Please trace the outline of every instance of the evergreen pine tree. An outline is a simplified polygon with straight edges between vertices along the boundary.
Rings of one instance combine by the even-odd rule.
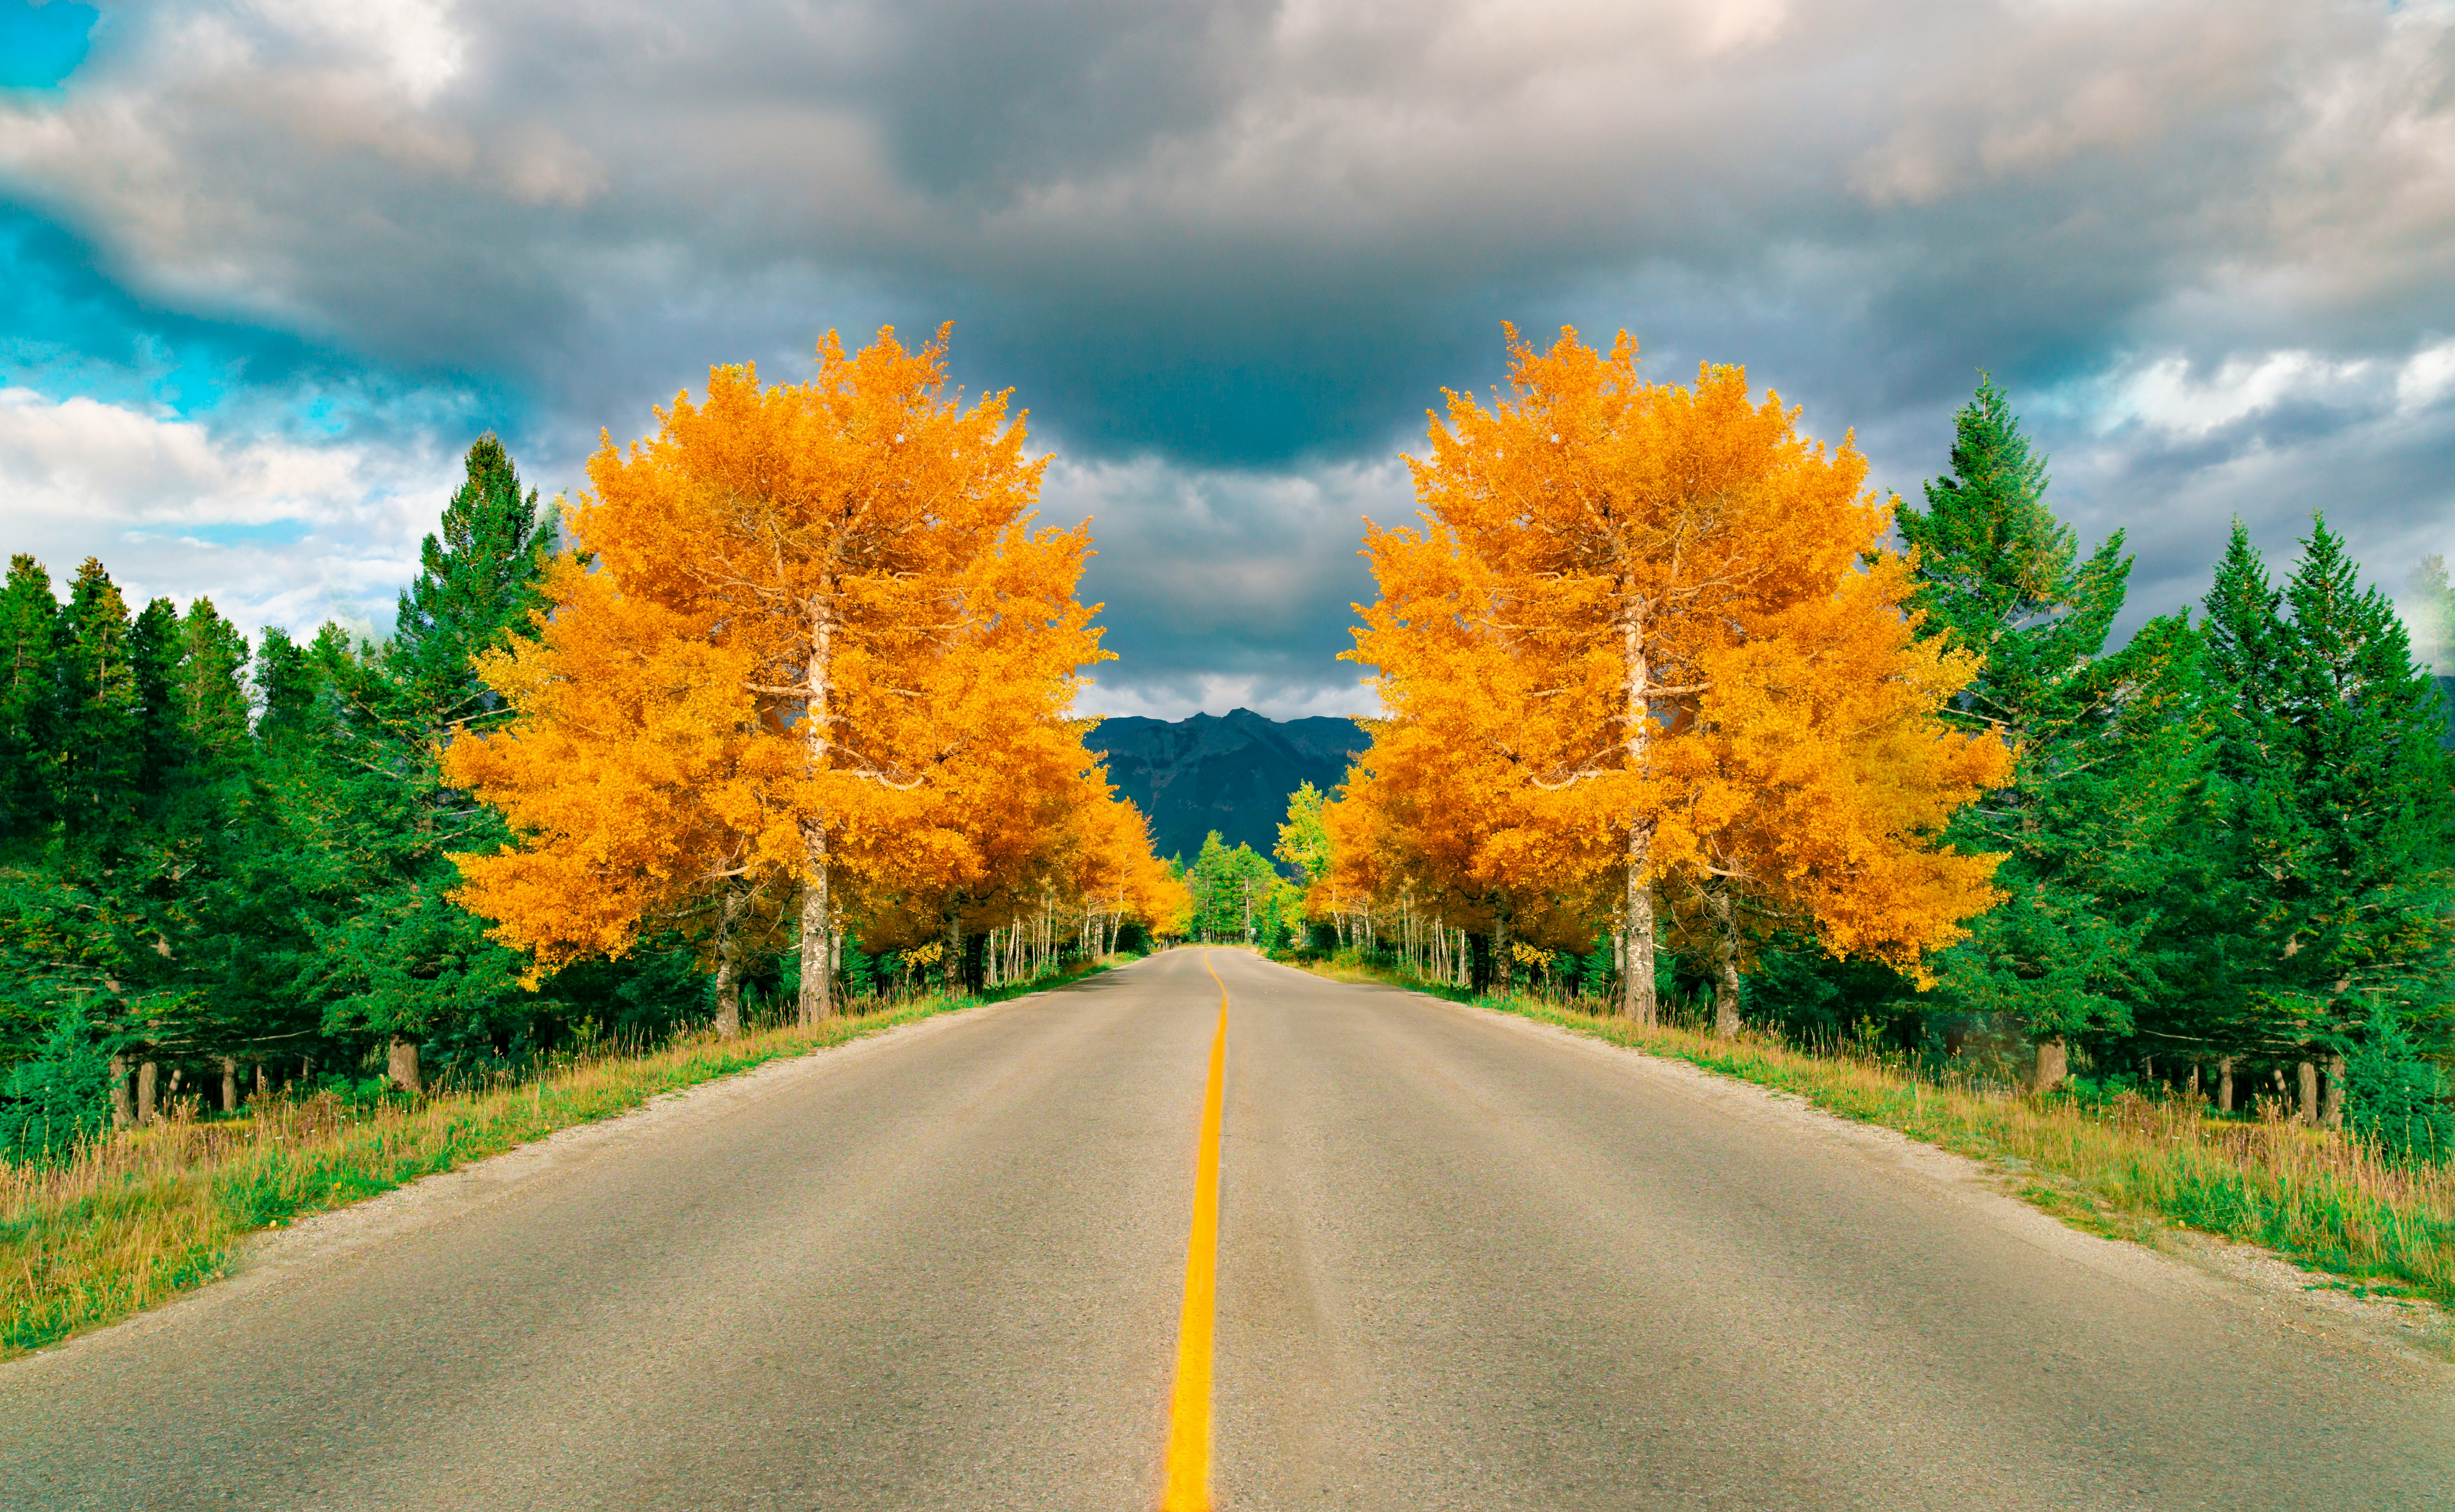
[[[2455,879],[2455,810],[2437,691],[2384,595],[2363,587],[2339,538],[2318,520],[2289,583],[2278,591],[2238,522],[2207,602],[2210,661],[2220,705],[2216,801],[2222,823],[2206,830],[2210,879],[2200,925],[2201,977],[2224,1052],[2271,1059],[2325,1061],[2341,1081],[2348,1052],[2362,1052],[2374,1081],[2380,1047],[2405,1045],[2405,1024],[2443,1039],[2448,1002],[2450,879]]]
[[[137,703],[138,760],[137,789],[149,807],[159,807],[180,778],[191,756],[177,695],[184,639],[178,612],[168,599],[155,598],[136,616],[131,630],[131,655]]]
[[[2280,756],[2288,633],[2282,617],[2283,594],[2271,582],[2262,560],[2237,518],[2206,600],[2201,631],[2212,686],[2220,691],[2215,718],[2221,736],[2217,749],[2218,770],[2233,781],[2250,781]]]
[[[33,835],[48,824],[52,808],[56,696],[55,635],[58,607],[47,571],[29,555],[13,555],[5,586],[0,588],[0,840]]]
[[[2161,991],[2162,953],[2154,939],[2171,868],[2169,840],[2200,759],[2198,641],[2180,616],[2152,622],[2122,651],[2107,656],[2104,644],[2124,601],[2130,564],[2120,531],[2082,560],[2074,532],[2046,504],[2046,460],[2032,450],[2001,390],[1986,378],[1958,419],[1951,475],[1926,485],[1926,509],[1902,508],[1897,528],[1917,555],[1923,634],[1943,635],[1987,659],[1956,712],[1962,722],[1997,730],[2019,753],[2012,786],[1961,812],[1949,832],[1962,849],[2007,854],[1994,880],[2008,897],[1938,962],[1943,999],[1974,1013],[2015,1022],[2038,1044],[2037,1075],[2047,1086],[2061,1079],[2070,1035],[2124,1036]]]
[[[77,572],[57,638],[58,766],[55,787],[60,812],[73,837],[95,844],[112,844],[132,830],[143,767],[142,711],[131,621],[125,600],[98,560],[89,558]]]
[[[518,985],[522,961],[446,897],[458,879],[449,852],[490,849],[508,838],[498,815],[441,787],[435,752],[455,727],[486,715],[491,698],[472,668],[477,655],[525,626],[549,551],[534,491],[523,496],[509,456],[491,434],[470,448],[464,481],[421,549],[421,575],[400,598],[396,634],[383,648],[354,647],[339,627],[328,624],[307,647],[269,632],[259,669],[265,748],[281,762],[271,786],[285,848],[302,855],[297,916],[305,925],[293,980],[301,1004],[315,1003],[327,1036],[387,1043],[389,1075],[413,1090],[422,1082],[422,1046],[487,1041],[500,1026],[534,1015],[539,1000]],[[316,865],[333,854],[354,858],[345,869]]]
[[[438,532],[421,542],[421,576],[399,598],[396,629],[381,664],[390,686],[385,712],[392,721],[425,741],[437,739],[453,725],[486,713],[492,698],[472,669],[475,658],[507,633],[526,629],[527,616],[543,603],[537,589],[551,549],[551,521],[542,517],[534,489],[523,496],[512,459],[491,432],[473,444],[465,458],[465,480],[444,510]]]
[[[248,693],[245,679],[250,648],[238,629],[217,612],[210,599],[200,597],[193,603],[180,626],[180,657],[175,691],[177,714],[186,743],[199,764],[215,767],[237,759],[248,746],[250,735]]]
[[[257,725],[258,736],[267,747],[286,752],[300,746],[316,733],[317,693],[315,671],[306,652],[280,627],[266,627],[260,636],[253,682],[261,711]]]

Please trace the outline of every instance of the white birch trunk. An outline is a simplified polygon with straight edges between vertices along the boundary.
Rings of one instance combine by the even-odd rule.
[[[833,917],[827,815],[822,786],[817,812],[803,818],[800,827],[804,847],[804,888],[800,924],[801,970],[799,997],[799,1020],[805,1029],[834,1015],[831,925]],[[821,780],[829,769],[828,706],[833,608],[824,583],[807,605],[812,624],[812,647],[806,670],[803,727],[806,769]]]
[[[1708,889],[1716,924],[1716,954],[1715,1033],[1725,1039],[1736,1037],[1741,1024],[1739,997],[1740,980],[1737,965],[1738,945],[1735,903],[1728,882],[1717,882]]]
[[[741,1006],[735,943],[736,924],[743,905],[742,893],[729,887],[721,902],[716,944],[716,1006],[715,1030],[720,1039],[731,1040],[739,1037],[741,1031]]]
[[[1622,975],[1621,1013],[1642,1027],[1654,1027],[1658,1016],[1654,982],[1655,933],[1650,850],[1654,828],[1643,815],[1631,811],[1627,843],[1624,912],[1626,964]],[[1624,661],[1626,672],[1627,769],[1633,777],[1642,777],[1649,756],[1651,725],[1650,669],[1644,649],[1642,610],[1633,606],[1622,623]]]

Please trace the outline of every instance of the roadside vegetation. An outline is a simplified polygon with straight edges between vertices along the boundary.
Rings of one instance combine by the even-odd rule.
[[[0,1162],[0,1359],[112,1322],[226,1274],[250,1237],[483,1158],[557,1131],[618,1115],[677,1091],[943,1014],[1035,991],[1105,970],[1114,959],[1071,962],[1037,977],[962,996],[931,991],[861,999],[812,1028],[792,1021],[755,1023],[731,1039],[703,1027],[655,1047],[610,1042],[543,1056],[517,1074],[503,1071],[412,1095],[376,1083],[352,1095],[328,1085],[294,1096],[286,1091],[255,1099],[233,1116],[200,1115],[192,1102],[147,1128],[89,1137],[51,1157]]]
[[[1837,1099],[1865,1067],[1892,1067],[1914,1109],[1989,1089],[1952,1135],[2051,1167],[2092,1201],[2151,1209],[2320,1260],[2444,1287],[2446,1161],[2455,1151],[2455,759],[2448,753],[2454,595],[2441,558],[2425,559],[2407,585],[2413,626],[2317,518],[2280,581],[2239,522],[2221,543],[2203,603],[2147,620],[2119,641],[2132,562],[2120,531],[2087,550],[2049,504],[2047,465],[1991,380],[1958,413],[1948,469],[1915,505],[1867,488],[1864,460],[1797,434],[1796,417],[1734,368],[1700,368],[1694,386],[1645,381],[1626,336],[1603,353],[1566,334],[1547,351],[1513,339],[1512,382],[1490,406],[1458,392],[1412,465],[1420,523],[1366,533],[1379,593],[1356,637],[1386,712],[1335,794],[1293,793],[1275,852],[1302,887],[1294,926],[1256,944],[1356,960],[1503,1005],[1534,996],[1614,1037],[1709,1025],[1723,1065],[1811,1081]],[[2098,1134],[2063,1139],[2066,1114],[2087,1129],[2139,1126],[2181,1153],[2141,1165]],[[1842,1071],[1782,1055],[1848,1047]]]
[[[635,449],[600,448],[582,494],[543,507],[496,437],[478,439],[383,640],[329,623],[309,638],[270,626],[251,640],[207,599],[132,605],[99,560],[78,566],[62,601],[45,565],[18,554],[0,588],[0,1352],[20,1351],[116,1318],[222,1272],[246,1236],[729,1072],[1088,971],[1181,928],[1188,896],[1068,712],[1085,665],[1106,659],[1077,590],[1089,533],[1033,523],[1041,471],[1002,398],[949,396],[943,341],[909,350],[885,332],[852,355],[828,336],[810,382],[763,385],[749,366],[712,369],[703,401],[677,400]]]
[[[660,1044],[706,1027],[720,1040],[786,1004],[804,1031],[877,992],[964,995],[1146,943],[1178,925],[1186,895],[1068,711],[1083,666],[1104,658],[1076,588],[1089,536],[1033,524],[1040,473],[1002,398],[949,397],[941,343],[911,351],[886,334],[858,354],[824,340],[812,382],[763,384],[750,367],[714,369],[703,402],[678,401],[632,452],[604,445],[579,496],[544,508],[494,436],[477,439],[382,641],[330,623],[308,638],[270,626],[250,640],[207,599],[132,605],[99,560],[76,568],[62,603],[45,565],[19,554],[0,589],[0,1159],[19,1162],[277,1096],[292,1108],[518,1077],[606,1043]]]
[[[1889,1046],[1877,1025],[1853,1035],[1817,1032],[1795,1041],[1775,1028],[1752,1026],[1728,1038],[1713,1032],[1709,1005],[1678,1007],[1650,1027],[1633,1023],[1603,1001],[1521,990],[1493,995],[1424,979],[1399,967],[1345,954],[1288,957],[1288,963],[1343,981],[1376,981],[1534,1020],[1789,1093],[1843,1117],[1887,1128],[1996,1167],[2015,1195],[2075,1225],[2114,1237],[2142,1238],[2166,1224],[2261,1246],[2370,1293],[2414,1297],[2455,1309],[2455,1168],[2373,1138],[2303,1126],[2283,1098],[2262,1097],[2240,1114],[2222,1115],[2188,1091],[2100,1088],[2083,1080],[2046,1093],[1973,1058],[1918,1056]]]
[[[1293,793],[1274,854],[1297,878],[1242,937],[1317,971],[1372,977],[1537,1018],[1765,1085],[2000,1165],[2031,1201],[2109,1233],[2166,1222],[2258,1244],[2348,1279],[2455,1302],[2455,765],[2448,752],[2455,596],[2441,558],[2425,558],[2407,584],[2413,629],[2320,519],[2280,582],[2238,522],[2221,547],[2203,604],[2149,619],[2118,642],[2132,564],[2120,531],[2088,549],[2049,505],[2047,465],[1991,380],[1959,411],[1948,468],[1914,505],[1870,490],[1856,452],[1815,444],[1736,368],[1704,367],[1693,386],[1643,380],[1633,342],[1535,348],[1512,337],[1512,380],[1490,406],[1459,392],[1411,464],[1420,522],[1366,534],[1379,593],[1356,637],[1386,712],[1336,793]],[[1252,886],[1223,853],[1196,925],[1209,938],[1235,938]]]

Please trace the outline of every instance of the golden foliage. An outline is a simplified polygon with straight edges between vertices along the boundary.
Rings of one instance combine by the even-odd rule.
[[[911,352],[889,331],[849,358],[830,333],[812,382],[763,386],[751,366],[714,368],[702,401],[678,395],[652,436],[621,451],[606,439],[565,521],[578,551],[555,565],[538,639],[495,654],[483,670],[517,716],[500,734],[455,740],[445,757],[449,777],[504,809],[526,841],[492,856],[463,856],[463,904],[497,921],[497,936],[533,951],[540,972],[583,955],[619,953],[649,922],[715,921],[720,937],[797,902],[803,960],[828,960],[842,919],[963,911],[997,895],[1066,884],[1076,866],[1131,870],[1112,850],[1143,836],[1123,819],[1081,742],[1090,724],[1066,717],[1085,665],[1106,658],[1075,588],[1090,548],[1088,527],[1033,528],[1041,471],[1001,393],[966,405],[944,393],[943,338]],[[803,971],[803,1018],[832,1011],[827,971]]]
[[[1909,970],[1990,903],[1993,858],[1955,855],[1934,840],[1944,819],[2007,770],[2000,742],[1952,733],[1935,714],[1975,673],[1972,660],[1912,637],[1903,563],[1882,552],[1890,501],[1865,490],[1866,462],[1848,440],[1831,451],[1800,435],[1775,395],[1752,401],[1742,369],[1701,366],[1694,387],[1640,381],[1632,339],[1598,354],[1568,332],[1545,353],[1511,335],[1512,392],[1488,407],[1456,392],[1430,428],[1430,456],[1410,459],[1422,527],[1367,527],[1365,547],[1381,589],[1349,657],[1374,665],[1387,718],[1339,807],[1345,882],[1385,888],[1400,874],[1472,907],[1532,914],[1544,900],[1578,900],[1586,921],[1615,915],[1629,954],[1624,1010],[1649,1019],[1657,894],[1716,878],[1743,887],[1764,912],[1811,930],[1835,952],[1869,955]]]

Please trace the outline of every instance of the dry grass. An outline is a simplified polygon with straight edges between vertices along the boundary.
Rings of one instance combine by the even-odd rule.
[[[2368,1142],[2300,1126],[2270,1102],[2254,1120],[2215,1116],[2200,1097],[2124,1094],[2095,1107],[1844,1043],[1801,1047],[1758,1031],[1727,1041],[1692,1027],[1636,1028],[1625,1021],[1533,996],[1471,998],[1471,1002],[1793,1093],[1836,1114],[1893,1129],[2009,1172],[2018,1195],[2096,1233],[2138,1237],[2164,1223],[2257,1244],[2364,1287],[2455,1306],[2455,1166],[2400,1160]],[[1468,995],[1346,962],[1308,968],[1345,980],[1380,980],[1463,1000]]]
[[[838,1018],[811,1031],[783,1027],[756,1031],[728,1043],[701,1033],[643,1052],[618,1048],[561,1060],[528,1079],[355,1107],[329,1093],[294,1100],[278,1095],[258,1099],[237,1117],[202,1122],[184,1117],[84,1146],[63,1163],[21,1166],[0,1159],[0,1359],[10,1358],[123,1318],[224,1274],[250,1235],[343,1206],[563,1129],[630,1111],[654,1096],[952,1011],[1053,985],[1045,978],[975,997],[924,996]]]

